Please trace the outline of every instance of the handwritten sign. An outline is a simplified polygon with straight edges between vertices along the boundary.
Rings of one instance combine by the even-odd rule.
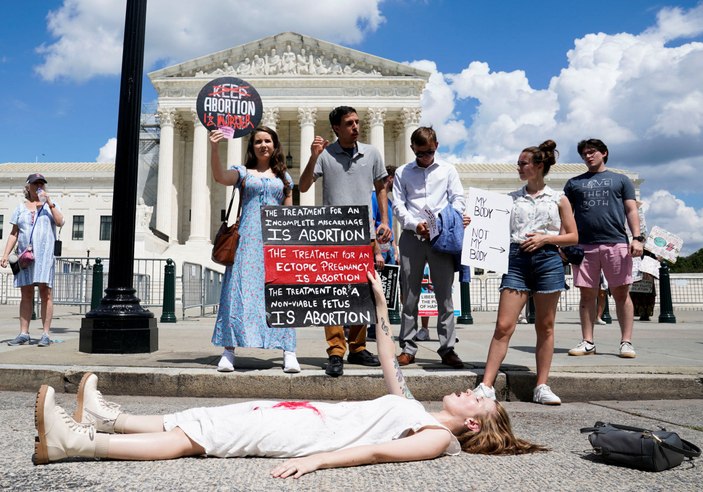
[[[376,319],[372,293],[368,284],[367,271],[373,271],[373,256],[370,244],[370,231],[367,206],[284,207],[277,206],[268,206],[261,209],[262,233],[264,244],[265,291],[267,318],[271,327],[287,327],[353,325],[375,323]]]
[[[512,207],[512,199],[506,195],[471,187],[468,195],[466,212],[471,218],[471,222],[465,230],[461,264],[494,271],[498,273],[507,273],[508,264],[510,237],[510,218]]]
[[[209,130],[221,129],[227,138],[237,138],[247,135],[257,127],[262,117],[263,107],[259,94],[252,85],[238,78],[232,77],[220,77],[209,82],[200,90],[196,102],[196,109],[200,122]]]
[[[676,262],[677,258],[680,254],[683,244],[683,240],[679,237],[657,226],[654,226],[646,240],[644,248],[660,258],[667,260],[672,263]]]

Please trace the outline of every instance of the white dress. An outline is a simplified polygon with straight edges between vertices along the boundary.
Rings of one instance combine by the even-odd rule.
[[[426,411],[420,402],[397,395],[387,395],[374,400],[333,403],[298,401],[288,402],[266,401],[256,401],[216,407],[196,408],[164,416],[164,428],[168,431],[178,426],[194,441],[204,448],[207,455],[219,457],[238,457],[251,456],[284,458],[305,456],[318,453],[371,444],[379,444],[404,437],[423,428],[441,428],[451,432]],[[456,455],[461,451],[459,442],[452,435],[452,441],[443,454]]]

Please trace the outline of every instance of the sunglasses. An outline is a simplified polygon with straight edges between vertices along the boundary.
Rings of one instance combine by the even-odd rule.
[[[415,152],[416,157],[418,158],[431,157],[435,155],[436,150],[426,150],[428,151],[423,151]]]

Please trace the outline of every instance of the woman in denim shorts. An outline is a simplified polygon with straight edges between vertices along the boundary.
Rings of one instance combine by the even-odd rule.
[[[517,162],[520,179],[528,183],[510,195],[514,201],[511,216],[511,240],[508,273],[502,276],[500,299],[495,331],[489,349],[483,381],[473,392],[495,399],[494,383],[501,365],[507,353],[510,339],[516,327],[517,320],[532,292],[536,314],[535,328],[537,336],[536,351],[536,363],[537,383],[533,395],[533,402],[545,404],[558,405],[561,401],[546,384],[552,360],[554,345],[554,324],[557,306],[561,293],[565,290],[564,267],[557,247],[577,244],[578,234],[570,203],[561,191],[557,192],[545,184],[544,177],[556,162],[556,142],[548,140],[537,147],[529,147],[523,150]]]

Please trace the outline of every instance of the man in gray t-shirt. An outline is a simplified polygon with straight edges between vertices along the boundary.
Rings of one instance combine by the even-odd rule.
[[[375,188],[381,216],[381,225],[371,234],[380,242],[390,241],[391,232],[388,222],[387,193],[383,182],[387,174],[380,153],[372,146],[358,142],[359,130],[359,118],[355,109],[347,106],[341,106],[334,109],[329,116],[331,126],[337,137],[337,141],[331,144],[321,136],[316,136],[311,146],[311,156],[300,177],[299,186],[300,192],[306,192],[318,178],[323,177],[323,205],[367,205],[371,211],[370,189]],[[336,378],[343,374],[343,357],[347,349],[343,326],[326,326],[325,331],[328,346],[327,352],[329,358],[325,373]],[[378,358],[366,350],[366,325],[352,325],[349,329],[349,351],[348,362],[368,366],[380,366]],[[374,222],[371,217],[369,223],[373,226]]]
[[[574,285],[580,288],[581,297],[579,310],[583,340],[568,353],[573,356],[591,355],[596,353],[593,335],[598,293],[600,288],[600,273],[603,272],[616,305],[617,316],[621,331],[620,357],[633,358],[636,354],[631,342],[634,322],[633,304],[629,295],[629,289],[632,282],[632,257],[642,257],[644,238],[641,234],[634,186],[627,176],[607,170],[608,148],[600,139],[582,140],[577,147],[579,154],[588,168],[588,172],[572,178],[566,183],[564,191],[573,208],[579,235],[579,244],[584,250],[584,258],[580,265],[573,265]],[[633,235],[632,241],[628,244],[625,221]]]

